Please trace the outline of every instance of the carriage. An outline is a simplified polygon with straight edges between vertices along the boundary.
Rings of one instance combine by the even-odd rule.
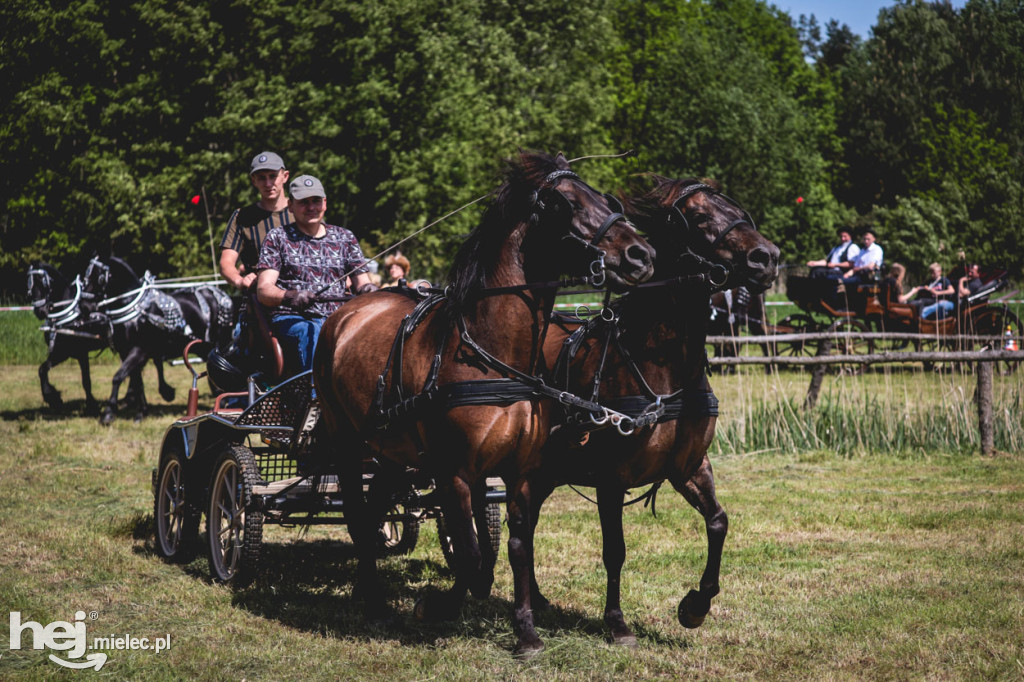
[[[921,306],[910,303],[899,303],[887,288],[890,284],[885,281],[844,286],[844,305],[838,308],[830,303],[826,288],[833,285],[833,281],[806,276],[791,275],[787,281],[787,296],[803,311],[786,317],[770,328],[774,334],[792,334],[822,332],[897,332],[907,334],[920,334],[931,338],[910,339],[904,338],[879,340],[869,338],[841,337],[832,349],[841,354],[858,354],[892,350],[903,350],[912,346],[916,350],[970,350],[990,343],[978,341],[977,337],[1004,336],[1008,331],[1015,338],[1022,332],[1021,321],[1006,304],[990,301],[991,297],[1007,285],[1006,269],[987,267],[980,271],[982,285],[975,293],[956,301],[955,311],[944,318],[921,318]],[[815,353],[816,345],[805,341],[790,341],[777,344],[779,355],[808,355]],[[1017,363],[1000,363],[1000,370],[1004,373],[1015,371]],[[957,281],[964,273],[964,267],[957,267],[950,274],[950,280]]]
[[[318,455],[319,405],[313,390],[311,372],[306,371],[267,388],[267,376],[280,375],[280,367],[249,376],[247,391],[217,394],[209,411],[198,412],[199,384],[208,371],[198,371],[191,356],[199,340],[187,345],[183,363],[193,377],[186,414],[167,429],[152,477],[157,552],[169,562],[191,562],[201,548],[200,523],[205,514],[207,558],[213,580],[242,587],[257,576],[264,525],[305,526],[346,523],[338,476],[330,461]],[[435,519],[444,558],[453,565],[452,544],[434,494],[434,482],[421,472],[410,468],[400,472],[385,469],[375,460],[364,462],[364,489],[372,497],[382,476],[400,476],[400,482],[390,481],[386,513],[379,526],[378,549],[382,555],[408,554],[416,547],[422,523]],[[501,533],[500,504],[505,500],[502,479],[494,477],[487,482],[487,521],[490,545],[497,551]],[[277,340],[270,356],[281,358]],[[232,407],[240,401],[246,407]]]

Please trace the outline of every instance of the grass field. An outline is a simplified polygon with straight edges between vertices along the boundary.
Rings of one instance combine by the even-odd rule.
[[[64,365],[52,374],[69,403],[69,415],[55,415],[42,406],[34,364],[4,366],[0,411],[0,605],[38,623],[72,619],[78,609],[97,616],[86,622],[89,636],[172,637],[169,651],[112,651],[100,674],[117,679],[262,680],[304,679],[497,680],[727,679],[732,680],[1024,680],[1024,455],[1008,434],[1020,426],[1020,378],[998,381],[996,402],[1008,424],[994,457],[979,457],[975,447],[880,446],[890,425],[855,447],[839,447],[851,434],[798,439],[800,419],[785,424],[779,414],[796,413],[810,375],[788,371],[769,377],[755,371],[711,379],[723,403],[714,459],[720,499],[730,515],[720,595],[702,629],[686,631],[674,619],[678,601],[698,580],[707,549],[702,520],[678,495],[663,489],[656,517],[635,506],[626,510],[627,556],[622,605],[641,642],[635,651],[606,645],[601,617],[605,582],[596,509],[565,488],[548,503],[538,529],[538,578],[555,607],[537,618],[548,649],[528,664],[511,659],[511,574],[503,550],[491,599],[468,602],[458,622],[424,625],[409,617],[415,598],[450,581],[432,526],[426,526],[414,553],[381,562],[398,620],[387,626],[369,624],[350,599],[354,565],[344,529],[270,529],[260,581],[239,593],[211,583],[204,559],[183,567],[165,564],[153,553],[150,474],[163,431],[184,410],[185,371],[169,371],[180,397],[175,405],[156,404],[152,416],[137,424],[122,420],[106,429],[84,414],[76,366]],[[864,405],[913,426],[938,409],[937,423],[971,419],[972,376],[895,372],[827,379],[819,418],[852,430]],[[0,647],[0,680],[85,679],[94,671],[67,671],[48,660],[46,651]],[[104,394],[111,366],[93,378]],[[155,374],[149,368],[146,379],[154,400]]]

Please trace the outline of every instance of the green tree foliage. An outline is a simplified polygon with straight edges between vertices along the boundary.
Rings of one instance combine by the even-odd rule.
[[[864,222],[880,226],[889,254],[924,261],[963,249],[983,259],[1014,251],[1013,230],[1021,223],[1024,129],[1024,1],[971,0],[959,11],[944,2],[905,0],[885,9],[866,41],[832,21],[821,31],[814,17],[792,18],[765,0],[591,0],[508,3],[491,0],[319,0],[299,6],[277,0],[141,0],[131,3],[24,1],[0,6],[0,66],[8,92],[0,107],[0,240],[0,291],[22,295],[24,266],[35,257],[79,271],[91,250],[113,251],[164,277],[212,271],[211,248],[233,209],[256,198],[247,176],[249,158],[264,148],[281,152],[293,172],[321,176],[329,195],[329,220],[352,227],[372,254],[493,189],[500,161],[522,147],[566,152],[571,157],[637,150],[635,161],[581,161],[580,171],[598,187],[614,189],[639,170],[674,176],[713,177],[746,206],[791,263],[822,255],[837,224]],[[437,277],[482,209],[470,206],[405,245],[418,275]]]

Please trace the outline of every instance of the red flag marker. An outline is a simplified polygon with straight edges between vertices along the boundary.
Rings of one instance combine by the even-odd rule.
[[[199,204],[201,199],[200,195],[194,195],[190,200],[193,205],[197,205]]]
[[[798,196],[796,200],[797,205],[798,204],[802,204],[804,200],[805,199],[801,196]]]

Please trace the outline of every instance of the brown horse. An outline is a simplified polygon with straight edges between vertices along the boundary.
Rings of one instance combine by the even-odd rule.
[[[491,207],[456,255],[444,295],[434,295],[420,303],[404,291],[384,290],[353,299],[325,322],[316,351],[313,372],[329,441],[345,449],[337,454],[348,526],[358,553],[356,596],[363,599],[368,614],[385,610],[376,575],[375,533],[382,511],[362,496],[361,467],[365,458],[375,454],[381,461],[418,468],[433,476],[455,549],[457,579],[448,593],[419,601],[417,616],[434,618],[455,616],[468,589],[477,597],[489,595],[495,558],[489,543],[477,543],[472,520],[475,516],[480,534],[486,534],[484,477],[499,473],[514,492],[524,471],[531,469],[549,432],[557,393],[535,378],[544,364],[541,353],[560,273],[591,273],[591,283],[605,279],[616,288],[643,282],[653,274],[653,252],[613,202],[580,180],[562,155],[523,153],[509,164]],[[513,555],[522,541],[514,536],[508,542]]]
[[[697,591],[690,591],[679,605],[678,618],[685,627],[699,627],[719,589],[719,571],[727,524],[726,514],[716,499],[711,465],[707,455],[716,424],[717,402],[708,382],[705,343],[709,321],[709,295],[716,289],[744,285],[759,293],[776,278],[779,249],[756,231],[753,221],[739,206],[709,186],[686,180],[655,179],[657,186],[629,204],[627,211],[660,254],[653,280],[624,295],[591,321],[549,333],[544,353],[549,357],[565,348],[554,370],[554,384],[583,397],[589,396],[615,413],[599,427],[590,413],[571,413],[544,446],[544,469],[535,470],[526,482],[534,498],[515,500],[516,504],[530,504],[529,521],[536,524],[540,506],[556,485],[568,483],[595,486],[603,537],[603,557],[608,577],[604,619],[616,644],[635,645],[636,639],[624,620],[620,605],[620,575],[625,556],[622,521],[624,495],[631,489],[668,481],[705,519],[708,541],[708,560]],[[544,647],[533,628],[532,610],[546,605],[532,572],[515,572],[515,594],[527,597],[516,623],[519,651],[529,655]],[[520,518],[509,515],[510,526]]]

